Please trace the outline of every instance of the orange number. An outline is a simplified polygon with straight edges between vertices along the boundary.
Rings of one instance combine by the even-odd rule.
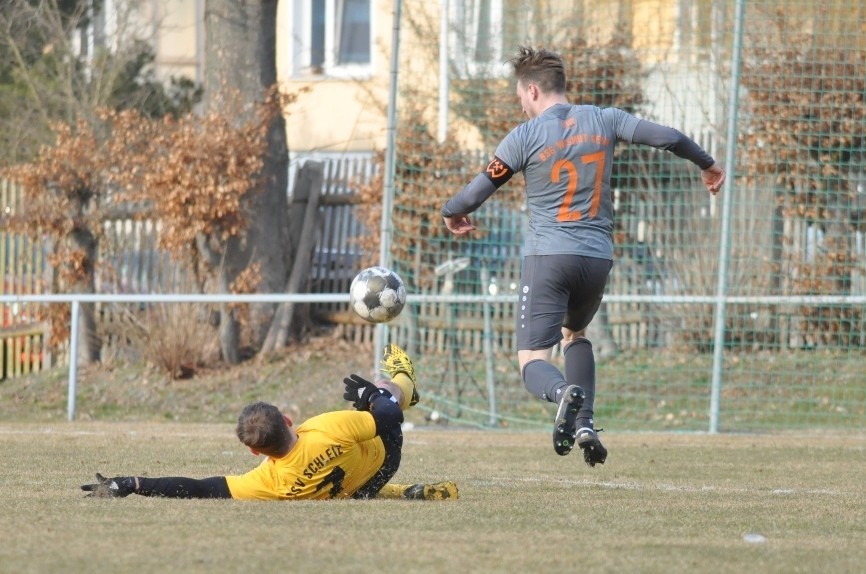
[[[550,178],[552,183],[559,183],[561,171],[566,170],[568,179],[567,192],[558,212],[557,220],[563,222],[580,220],[583,214],[578,210],[571,211],[571,204],[578,186],[579,178],[577,169],[572,161],[567,159],[561,159],[553,164]],[[596,177],[589,214],[589,218],[596,217],[599,208],[605,165],[605,151],[600,151],[594,153],[581,156],[580,159],[583,164],[597,163]]]

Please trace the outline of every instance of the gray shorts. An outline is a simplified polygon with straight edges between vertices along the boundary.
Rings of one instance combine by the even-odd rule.
[[[608,277],[613,265],[612,260],[576,255],[535,255],[524,257],[521,274],[521,286],[516,312],[517,340],[518,350],[539,350],[551,348],[562,340],[562,326],[574,331],[585,329],[599,309]]]

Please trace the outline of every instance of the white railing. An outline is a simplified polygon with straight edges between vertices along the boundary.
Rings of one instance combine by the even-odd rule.
[[[219,294],[52,294],[30,295],[0,295],[0,304],[45,303],[71,303],[71,309],[67,413],[70,422],[75,419],[76,403],[78,335],[78,318],[81,303],[278,303],[286,302],[299,303],[347,303],[350,295],[343,293],[323,293],[319,294],[249,294],[241,295]],[[855,305],[866,306],[866,296],[711,296],[619,295],[605,295],[604,300],[611,303],[700,304],[728,305],[743,304],[841,305]],[[407,300],[411,303],[440,303],[499,304],[513,302],[516,295],[417,295],[409,294]],[[491,417],[495,417],[495,399],[491,393]],[[373,355],[372,360],[375,369],[378,355]],[[492,330],[491,324],[485,323],[485,331]],[[717,413],[710,413],[711,419],[719,417]],[[711,409],[719,409],[716,403]],[[716,379],[721,381],[721,372]],[[709,432],[717,432],[712,427]]]

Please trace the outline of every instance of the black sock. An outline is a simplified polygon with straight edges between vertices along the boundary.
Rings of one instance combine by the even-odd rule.
[[[536,359],[526,363],[522,372],[522,376],[526,389],[532,394],[540,399],[552,402],[558,402],[562,392],[567,385],[566,381],[562,374],[557,368],[547,361],[540,359]]]
[[[596,382],[595,369],[595,361],[591,342],[585,338],[579,338],[564,349],[564,362],[565,378],[568,384],[577,385],[584,391],[585,397],[583,404],[578,413],[577,422],[578,428],[583,427],[593,428],[594,399]]]

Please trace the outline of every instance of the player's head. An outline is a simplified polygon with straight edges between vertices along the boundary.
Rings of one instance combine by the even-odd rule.
[[[547,94],[566,94],[566,78],[564,62],[559,54],[543,49],[536,49],[525,46],[520,46],[517,55],[510,60],[514,71],[515,78],[524,85],[533,84]]]
[[[291,444],[290,422],[280,410],[273,405],[260,401],[246,406],[242,411],[237,421],[236,434],[241,442],[255,452],[277,458],[284,456],[289,451]]]

